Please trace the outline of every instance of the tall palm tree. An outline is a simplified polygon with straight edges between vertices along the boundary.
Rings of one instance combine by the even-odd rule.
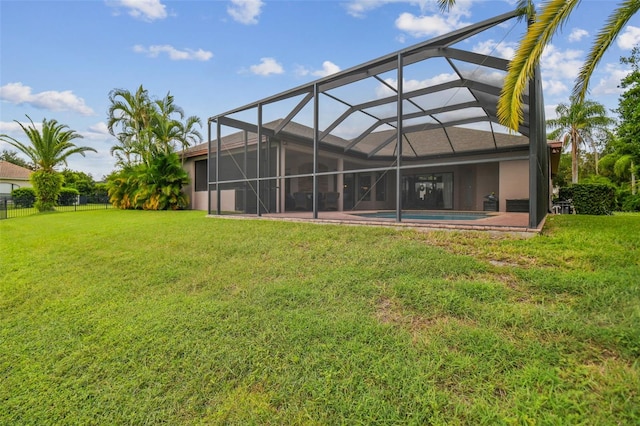
[[[71,155],[78,154],[84,156],[87,151],[97,152],[94,148],[83,146],[76,146],[72,141],[83,136],[54,120],[43,119],[42,130],[38,129],[29,116],[27,116],[31,124],[26,126],[15,120],[29,139],[29,143],[25,143],[5,134],[0,135],[0,140],[7,142],[25,154],[36,167],[36,171],[30,176],[37,198],[36,207],[40,210],[51,210],[56,203],[62,183],[62,176],[54,169],[61,164],[67,165],[67,160]]]
[[[177,140],[180,144],[180,146],[183,152],[190,146],[201,142],[203,138],[202,134],[195,128],[196,124],[202,128],[202,124],[200,118],[196,116],[191,116],[186,119],[184,123],[181,123],[181,134]],[[184,155],[181,160],[184,161]]]
[[[123,153],[126,161],[131,161],[131,155],[137,154],[140,155],[144,152],[149,142],[149,128],[154,111],[151,100],[146,89],[145,90],[141,84],[134,94],[126,89],[114,89],[109,94],[109,99],[111,104],[108,110],[108,117],[107,126],[110,134],[116,137],[119,144],[111,151],[118,151]]]
[[[598,133],[603,134],[611,133],[607,128],[616,122],[606,115],[606,109],[602,104],[588,100],[581,102],[576,97],[572,97],[569,105],[562,103],[556,107],[557,118],[553,119],[547,120],[547,126],[555,129],[547,136],[552,139],[560,139],[564,141],[565,145],[571,145],[572,173],[572,183],[578,183],[578,166],[579,146],[587,143],[595,147],[595,140],[598,136]]]
[[[180,121],[166,117],[162,115],[155,115],[152,121],[152,127],[151,127],[154,138],[154,142],[150,148],[151,155],[154,156],[160,153],[165,154],[165,155],[175,151],[174,143],[182,136],[182,124]]]
[[[521,14],[529,19],[530,25],[527,31],[521,40],[515,55],[509,66],[508,71],[498,104],[498,116],[500,123],[515,130],[523,121],[522,99],[525,91],[546,46],[559,29],[565,24],[580,0],[547,0],[538,15],[534,15],[533,0],[520,0],[517,7]],[[640,10],[640,0],[623,0],[618,6],[614,8],[596,37],[576,80],[573,92],[578,101],[583,101],[586,96],[591,76],[605,53],[629,20]],[[448,10],[455,5],[456,0],[437,0],[442,10]]]

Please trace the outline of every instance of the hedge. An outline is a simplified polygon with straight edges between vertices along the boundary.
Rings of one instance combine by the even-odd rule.
[[[11,194],[12,199],[15,206],[21,208],[32,208],[36,200],[36,195],[35,190],[31,187],[25,187],[21,188],[17,188],[12,191]]]
[[[636,194],[634,195],[630,195],[625,198],[623,203],[622,204],[622,210],[625,211],[633,212],[640,211],[640,194]]]
[[[58,196],[58,205],[63,206],[70,206],[75,204],[78,199],[79,192],[77,189],[68,187],[62,187]]]
[[[559,197],[562,200],[571,200],[577,214],[594,215],[608,215],[612,213],[615,205],[615,188],[611,186],[602,184],[573,184],[572,186],[560,188]]]

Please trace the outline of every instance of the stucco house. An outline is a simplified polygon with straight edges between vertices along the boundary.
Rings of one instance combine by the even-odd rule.
[[[541,78],[538,70],[532,78],[524,98],[524,121],[517,132],[502,127],[497,120],[497,103],[509,60],[469,51],[467,41],[477,34],[518,19],[515,11],[458,30],[276,95],[212,117],[208,121],[208,142],[184,151],[185,168],[191,177],[192,184],[187,188],[193,208],[205,210],[212,214],[266,214],[306,211],[315,219],[321,211],[355,212],[363,211],[390,212],[400,223],[414,211],[486,212],[520,212],[528,214],[528,227],[537,228],[549,210],[550,164],[546,138]]]
[[[0,160],[0,197],[9,197],[12,191],[17,188],[24,187],[30,187],[32,186],[29,180],[32,170],[25,168],[3,160]]]

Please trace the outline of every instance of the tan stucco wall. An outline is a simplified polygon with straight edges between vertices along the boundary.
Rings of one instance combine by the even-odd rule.
[[[235,211],[236,193],[236,189],[230,190],[222,190],[220,195],[221,197],[221,211],[226,212],[231,212]],[[217,191],[211,191],[211,209],[214,213],[217,209]],[[206,191],[203,191],[197,194],[203,193],[206,197]],[[206,206],[206,198],[204,205]]]
[[[478,164],[476,167],[475,204],[475,210],[483,211],[484,205],[485,197],[493,192],[500,199],[500,194],[499,167],[499,163],[487,163],[485,164]]]
[[[529,164],[528,160],[516,160],[514,161],[506,161],[500,162],[499,177],[500,188],[499,199],[499,206],[500,211],[506,211],[506,199],[529,199]]]
[[[200,191],[196,192],[190,192],[191,209],[196,210],[201,210],[208,211],[207,202],[208,204],[208,197],[206,191]]]

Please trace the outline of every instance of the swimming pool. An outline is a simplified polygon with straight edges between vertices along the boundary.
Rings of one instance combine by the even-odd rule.
[[[415,220],[437,220],[448,221],[465,220],[465,221],[481,219],[489,217],[491,215],[480,212],[437,212],[425,211],[423,212],[415,211],[409,212],[402,212],[402,219]],[[392,219],[396,218],[396,212],[375,212],[373,213],[368,213],[356,214],[356,216],[371,218]]]

